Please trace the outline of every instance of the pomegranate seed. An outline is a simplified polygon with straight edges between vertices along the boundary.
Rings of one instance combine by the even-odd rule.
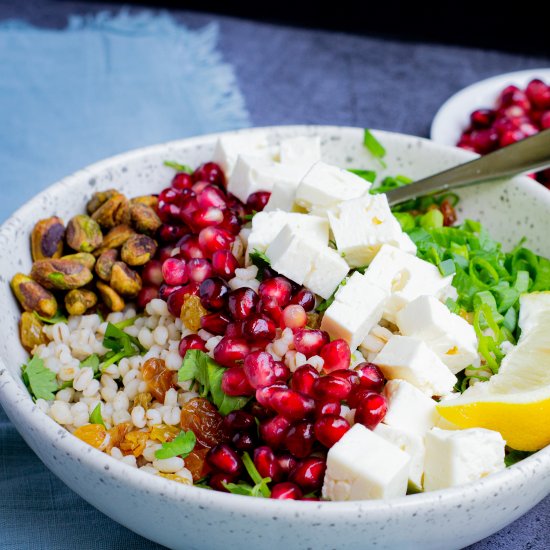
[[[167,259],[171,257],[172,251],[174,249],[174,245],[173,244],[169,244],[161,247],[157,250],[156,258],[161,262],[161,264]]]
[[[233,338],[238,336],[238,338],[243,337],[242,322],[235,322],[229,324],[226,330],[226,332],[225,336]]]
[[[239,266],[238,262],[234,255],[228,250],[217,250],[212,256],[212,266],[215,273],[220,276],[229,279],[233,277],[235,273],[235,271]]]
[[[184,298],[187,293],[186,287],[179,287],[170,293],[167,299],[167,306],[170,314],[177,318],[181,317],[180,316]]]
[[[279,361],[274,361],[274,373],[277,381],[286,382],[290,376],[291,373],[289,368],[283,362]]]
[[[212,310],[220,310],[225,306],[229,289],[229,288],[221,278],[217,277],[213,277],[203,281],[200,285],[199,290],[199,295],[204,308]]]
[[[173,223],[177,223],[181,216],[181,208],[176,204],[164,202],[159,202],[157,208],[157,212],[159,217],[162,222],[168,224]]]
[[[213,162],[207,162],[198,167],[192,174],[192,178],[194,182],[203,181],[220,186],[220,187],[224,187],[226,182],[225,177],[223,171],[219,165]]]
[[[235,238],[232,234],[222,229],[215,227],[206,227],[200,231],[198,238],[199,244],[206,255],[211,256],[215,251],[229,249]]]
[[[526,137],[531,136],[537,134],[539,131],[537,127],[533,124],[529,122],[524,122],[526,123],[521,124],[519,128],[519,129]]]
[[[523,122],[528,120],[528,110],[519,105],[511,105],[511,106],[504,108],[499,111],[499,116],[503,116],[508,118],[512,120],[513,122],[517,123],[516,119],[520,119],[522,123]]]
[[[326,372],[330,372],[334,370],[347,369],[350,367],[351,357],[351,352],[348,343],[342,339],[337,339],[325,345],[321,350],[320,354],[324,361],[323,370]]]
[[[288,431],[285,438],[285,445],[289,452],[291,452],[296,458],[305,458],[311,453],[315,440],[313,424],[311,422],[303,421],[292,426]]]
[[[211,185],[209,182],[205,181],[198,181],[193,185],[192,189],[196,194],[200,194],[207,187]]]
[[[224,418],[223,423],[224,427],[229,433],[233,434],[237,432],[248,431],[252,430],[255,426],[255,420],[253,415],[244,411],[240,410],[236,410],[227,414]]]
[[[324,415],[340,415],[341,411],[341,405],[339,401],[318,401],[316,404],[316,417],[320,417]]]
[[[526,94],[517,87],[513,85],[510,85],[503,89],[499,96],[497,100],[497,110],[512,105],[518,105],[523,107],[527,110],[531,109],[530,108],[530,104]]]
[[[315,457],[310,457],[300,461],[292,472],[289,477],[290,480],[300,486],[303,491],[307,493],[320,489],[323,483],[324,475],[326,468],[326,462],[323,458]]]
[[[253,312],[258,302],[258,296],[255,291],[249,288],[243,288],[245,287],[234,290],[228,294],[227,303],[229,311],[232,316],[235,320],[245,320],[249,318]]]
[[[364,388],[360,386],[356,386],[352,388],[352,389],[347,399],[347,402],[350,408],[356,408],[361,401],[371,394],[375,394],[377,393],[369,389]]]
[[[231,441],[235,448],[241,451],[245,451],[249,452],[256,448],[258,442],[256,437],[253,433],[245,432],[238,432],[232,437]]]
[[[330,372],[331,376],[341,378],[350,382],[352,387],[359,384],[359,377],[358,373],[352,370],[348,369],[341,370],[337,370]]]
[[[298,329],[294,335],[294,344],[297,351],[304,354],[307,358],[319,354],[324,346],[329,343],[330,339],[328,334],[325,331],[309,329]]]
[[[234,235],[237,235],[240,231],[242,225],[239,217],[234,211],[229,209],[225,209],[222,221],[216,226],[225,230]]]
[[[503,133],[500,139],[500,146],[505,147],[512,144],[522,140],[526,137],[524,133],[520,130],[511,130]]]
[[[256,399],[262,406],[266,407],[270,407],[270,403],[272,395],[277,391],[282,389],[284,390],[289,388],[283,382],[277,381],[269,386],[265,386],[261,387],[256,390]]]
[[[218,335],[224,335],[229,324],[230,320],[228,316],[223,313],[219,312],[213,313],[202,316],[200,322],[201,328],[213,334]]]
[[[242,463],[240,458],[235,451],[227,443],[222,443],[216,445],[210,449],[206,456],[206,460],[210,466],[216,470],[229,474],[236,475],[242,470]]]
[[[165,282],[171,286],[184,285],[188,280],[187,267],[185,261],[175,258],[168,258],[162,265],[162,274]]]
[[[494,120],[496,115],[495,111],[491,109],[478,109],[471,113],[470,118],[473,127],[478,129],[485,128],[489,128]]]
[[[306,417],[315,411],[315,402],[312,398],[290,389],[280,389],[272,393],[268,405],[281,415],[290,420],[298,420]]]
[[[217,362],[226,367],[237,367],[237,365],[240,369],[245,358],[249,353],[250,349],[246,341],[240,338],[232,338],[225,336],[217,345],[214,349],[214,358]]]
[[[290,427],[290,422],[282,416],[278,415],[260,423],[259,430],[260,435],[263,441],[273,449],[280,448]]]
[[[197,199],[193,194],[185,197],[180,204],[180,220],[186,223],[190,227],[192,227],[194,219],[193,217],[195,213],[199,208]]]
[[[236,481],[236,477],[237,476],[221,472],[211,476],[209,482],[210,487],[216,491],[225,492],[230,492],[225,488],[224,484],[232,483]]]
[[[199,244],[198,236],[189,234],[184,236],[176,245],[180,248],[180,253],[185,260],[190,260],[194,258],[204,258],[205,254]]]
[[[253,395],[254,391],[250,386],[241,367],[230,367],[222,374],[221,390],[227,395],[232,396],[244,396]]]
[[[257,351],[252,353],[251,353],[245,358],[243,367],[247,377],[251,386],[256,389],[263,386],[270,386],[277,380],[274,370],[274,361],[270,354],[263,351]]]
[[[287,477],[294,469],[298,463],[295,457],[289,454],[282,454],[277,457],[277,459],[282,473],[282,477]]]
[[[307,317],[305,309],[300,305],[291,304],[285,307],[283,311],[282,322],[282,328],[287,327],[293,329],[297,329],[305,327],[307,322]]]
[[[272,193],[265,191],[259,191],[249,195],[246,204],[251,212],[255,211],[258,212],[263,211]]]
[[[546,129],[550,128],[550,110],[543,113],[540,119],[540,125],[542,129]]]
[[[263,340],[273,340],[276,335],[276,326],[274,322],[267,317],[254,316],[243,323],[243,332],[246,337],[254,341]]]
[[[199,230],[213,226],[216,226],[223,221],[223,212],[220,208],[212,207],[205,208],[200,208],[193,212],[192,217],[192,221],[191,225],[197,230]]]
[[[208,185],[210,186],[205,187],[197,198],[199,207],[203,208],[214,207],[218,208],[223,209],[227,208],[227,204],[226,200],[225,195],[220,188],[212,185]]]
[[[282,482],[273,486],[271,492],[271,499],[282,499],[301,500],[303,495],[302,491],[296,484],[289,482]]]
[[[307,289],[302,288],[291,298],[290,303],[291,304],[301,305],[306,312],[312,311],[315,306],[315,297],[313,293]]]
[[[180,288],[182,287],[180,286],[172,286],[164,284],[160,286],[159,291],[159,298],[165,301],[167,301],[169,296],[174,292]]]
[[[259,300],[257,307],[257,311],[264,314],[268,316],[272,319],[277,323],[279,323],[282,317],[283,310],[278,304],[275,298],[264,297]]]
[[[379,393],[383,390],[386,380],[381,370],[373,363],[364,362],[357,365],[356,372],[359,377],[359,385],[363,388],[371,390]]]
[[[533,79],[528,85],[526,89],[526,95],[531,102],[536,108],[541,109],[550,109],[550,86],[547,85],[542,81],[538,79]]]
[[[272,480],[279,479],[281,476],[281,469],[278,461],[270,447],[266,446],[261,446],[255,449],[253,459],[255,466],[259,473],[263,478],[268,477]]]
[[[292,295],[292,285],[287,279],[280,276],[278,276],[271,279],[263,280],[259,287],[258,292],[261,298],[274,298],[276,301],[278,306],[283,307],[288,304]]]
[[[313,390],[314,394],[317,399],[326,401],[330,400],[337,401],[343,400],[347,398],[351,391],[352,385],[349,381],[339,377],[335,377],[330,374],[319,378],[313,383]]]
[[[198,349],[204,352],[206,352],[205,342],[199,336],[195,334],[191,334],[183,337],[180,342],[178,349],[180,355],[184,358],[188,349]]]
[[[343,436],[350,428],[350,426],[346,419],[340,416],[332,414],[327,414],[318,418],[315,423],[314,428],[315,437],[319,440],[319,442],[328,448],[330,448],[343,437]]]
[[[197,283],[201,283],[205,280],[211,277],[214,273],[212,265],[207,259],[203,258],[194,258],[189,260],[187,264],[189,279]]]
[[[159,287],[164,281],[162,273],[162,262],[156,259],[152,259],[145,264],[142,271],[141,276],[144,284],[156,287]]]
[[[255,401],[250,405],[250,412],[259,420],[265,420],[271,418],[276,414],[269,408],[262,406],[259,402]]]
[[[294,373],[291,380],[291,388],[294,390],[306,395],[313,396],[313,384],[319,377],[319,373],[310,365],[306,364],[298,368]]]
[[[488,129],[474,130],[471,135],[471,144],[477,152],[481,154],[485,154],[494,150],[498,147],[498,141],[499,137],[498,132],[493,128]]]
[[[387,402],[384,396],[372,392],[371,394],[364,397],[362,401],[357,405],[354,418],[355,422],[362,424],[373,431],[379,423],[384,419],[387,411]]]
[[[143,286],[140,290],[136,298],[136,304],[139,309],[144,309],[147,304],[152,300],[159,297],[159,291],[157,287],[151,286]]]
[[[169,187],[164,189],[160,192],[158,197],[159,201],[159,205],[163,203],[168,204],[175,204],[177,200],[179,200],[183,196],[182,191],[183,190],[172,187]]]
[[[183,172],[177,172],[174,176],[171,182],[171,187],[180,190],[189,189],[193,186],[193,181],[190,174]]]

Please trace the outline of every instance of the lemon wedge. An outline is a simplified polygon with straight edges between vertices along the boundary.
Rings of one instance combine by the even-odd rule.
[[[437,409],[444,418],[462,428],[480,427],[499,431],[509,446],[517,450],[530,451],[538,450],[550,443],[550,292],[538,292],[522,295],[520,299],[519,325],[522,330],[521,336],[517,344],[503,359],[499,372],[488,381],[478,383],[468,389],[460,397],[439,403]]]

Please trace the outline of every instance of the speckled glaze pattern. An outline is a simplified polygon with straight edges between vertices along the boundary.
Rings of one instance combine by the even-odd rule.
[[[17,327],[19,310],[7,284],[14,272],[30,270],[29,232],[37,219],[56,214],[66,220],[83,209],[92,191],[116,187],[132,196],[161,189],[174,173],[161,164],[166,158],[194,165],[210,159],[217,136],[213,135],[179,141],[135,151],[95,164],[57,183],[18,210],[0,229],[0,307],[3,314],[0,342],[0,402],[22,436],[44,463],[72,489],[111,518],[144,536],[174,549],[250,547],[298,549],[362,548],[439,550],[461,548],[492,534],[520,516],[550,493],[550,448],[544,449],[510,469],[464,487],[389,500],[341,503],[282,501],[244,497],[189,487],[134,470],[78,440],[35,407],[20,379],[20,366],[27,358],[19,343]],[[321,135],[325,160],[344,167],[369,168],[390,174],[405,174],[415,179],[471,159],[473,154],[414,137],[382,132],[375,133],[388,150],[384,172],[362,145],[362,129],[315,126],[292,126],[249,130],[244,132],[267,132],[273,142],[284,136]],[[546,224],[550,207],[550,193],[527,178],[517,178],[507,183],[493,183],[461,190],[460,216],[481,220],[509,248],[525,235],[531,248],[550,256]]]

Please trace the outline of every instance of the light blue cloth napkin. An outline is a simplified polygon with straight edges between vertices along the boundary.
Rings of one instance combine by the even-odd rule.
[[[104,14],[89,18],[72,18],[65,31],[37,29],[20,22],[0,22],[0,221],[40,190],[64,176],[99,159],[137,147],[198,134],[232,129],[248,125],[248,117],[231,68],[223,62],[216,48],[218,30],[215,24],[191,31],[180,26],[168,15],[145,12],[137,16],[123,12],[116,16]],[[93,548],[99,550],[110,548],[152,549],[156,546],[112,521],[85,502],[48,471],[22,440],[0,407],[0,546],[1,550]]]
[[[181,27],[167,14],[152,15],[149,11],[136,16],[122,11],[117,17],[103,13],[93,17],[72,17],[65,31],[40,29],[18,22],[0,22],[0,187],[2,194],[0,205],[0,222],[41,189],[76,170],[103,158],[137,147],[194,135],[232,129],[249,125],[248,117],[231,68],[224,64],[215,48],[218,32],[216,24],[193,32]]]

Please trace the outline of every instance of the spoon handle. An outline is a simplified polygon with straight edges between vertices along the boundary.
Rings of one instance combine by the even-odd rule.
[[[391,190],[387,194],[388,202],[392,205],[421,196],[437,192],[470,185],[484,181],[488,181],[506,177],[510,177],[525,172],[533,171],[550,165],[550,128],[535,135],[486,155],[407,185]]]

